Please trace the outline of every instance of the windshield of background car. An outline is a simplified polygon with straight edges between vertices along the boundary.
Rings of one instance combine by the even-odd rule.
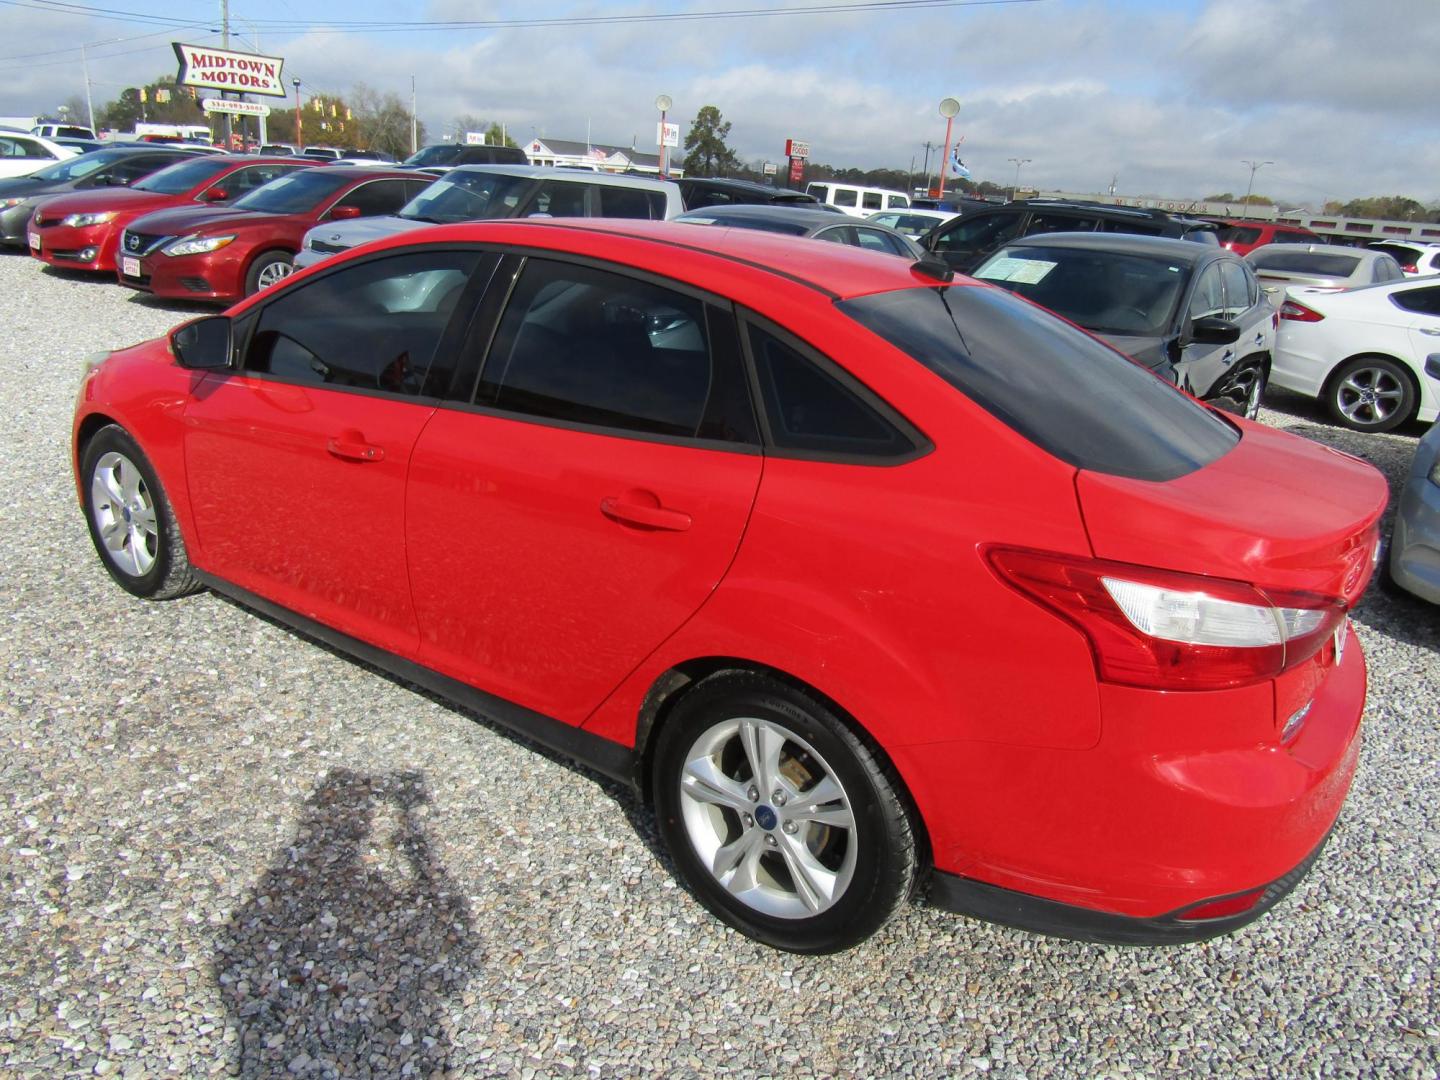
[[[1218,233],[1218,238],[1221,244],[1233,243],[1248,244],[1253,244],[1260,238],[1261,232],[1259,228],[1243,226],[1222,226]]]
[[[187,158],[180,163],[160,170],[132,185],[132,189],[167,194],[181,194],[235,166],[235,159],[221,156],[208,156],[201,158]]]
[[[1361,259],[1357,256],[1316,252],[1289,252],[1269,250],[1262,248],[1250,255],[1251,264],[1259,269],[1308,274],[1330,277],[1348,277],[1355,271]]]
[[[302,169],[278,178],[250,192],[232,204],[235,209],[272,214],[294,214],[309,210],[350,182],[349,177],[319,169]]]
[[[1098,334],[1160,337],[1171,324],[1190,274],[1189,267],[1161,258],[1088,250],[1027,246],[1001,249],[972,274],[1024,297]]]
[[[69,158],[31,174],[29,178],[50,182],[61,182],[78,180],[128,155],[124,152],[112,151],[96,151]]]
[[[448,223],[513,216],[534,182],[530,177],[494,173],[453,171],[427,188],[399,211],[399,217],[436,223]]]
[[[457,144],[445,145],[441,144],[425,148],[405,159],[403,163],[408,166],[424,167],[442,165],[448,163],[460,153],[462,147]]]
[[[1237,430],[1202,405],[1086,333],[1003,290],[979,285],[902,289],[838,302],[838,309],[930,369],[1011,428],[1052,455],[1079,468],[1150,481],[1164,481],[1186,475],[1220,458],[1239,441]]]

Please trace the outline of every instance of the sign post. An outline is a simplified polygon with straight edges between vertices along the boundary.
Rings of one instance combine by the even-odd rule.
[[[793,139],[786,139],[785,152],[789,162],[788,186],[797,186],[803,181],[805,161],[810,155],[809,143]]]

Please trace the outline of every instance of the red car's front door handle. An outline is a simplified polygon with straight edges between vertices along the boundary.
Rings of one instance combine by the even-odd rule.
[[[328,440],[327,449],[330,454],[343,459],[361,462],[374,462],[383,460],[384,452],[382,448],[366,442],[360,431],[348,430]]]
[[[693,521],[689,514],[661,506],[658,499],[652,493],[635,491],[621,497],[603,497],[600,504],[601,511],[613,520],[658,529],[674,531],[687,531]]]

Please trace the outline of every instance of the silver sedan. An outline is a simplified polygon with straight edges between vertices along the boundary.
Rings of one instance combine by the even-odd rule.
[[[1402,280],[1404,276],[1394,257],[1383,251],[1329,244],[1268,244],[1250,251],[1245,257],[1254,269],[1262,288],[1278,307],[1283,301],[1290,287],[1314,287],[1338,290]]]

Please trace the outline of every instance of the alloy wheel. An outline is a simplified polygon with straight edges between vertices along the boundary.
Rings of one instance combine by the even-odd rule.
[[[263,289],[268,288],[292,274],[294,270],[293,265],[289,262],[274,262],[264,266],[260,269],[256,279],[258,288]]]
[[[694,741],[685,756],[680,783],[680,801],[685,831],[698,859],[720,885],[747,907],[771,917],[797,919],[811,917],[829,909],[843,896],[854,874],[858,847],[853,806],[835,773],[815,748],[788,729],[772,721],[743,716],[713,725]]]
[[[149,572],[158,557],[160,540],[154,500],[136,464],[122,453],[110,451],[101,456],[93,470],[91,480],[91,511],[95,526],[109,558],[125,573],[139,578]]]
[[[1384,368],[1367,366],[1354,369],[1336,386],[1335,401],[1339,412],[1348,420],[1357,426],[1372,427],[1389,421],[1406,400],[1406,390],[1394,373]]]

